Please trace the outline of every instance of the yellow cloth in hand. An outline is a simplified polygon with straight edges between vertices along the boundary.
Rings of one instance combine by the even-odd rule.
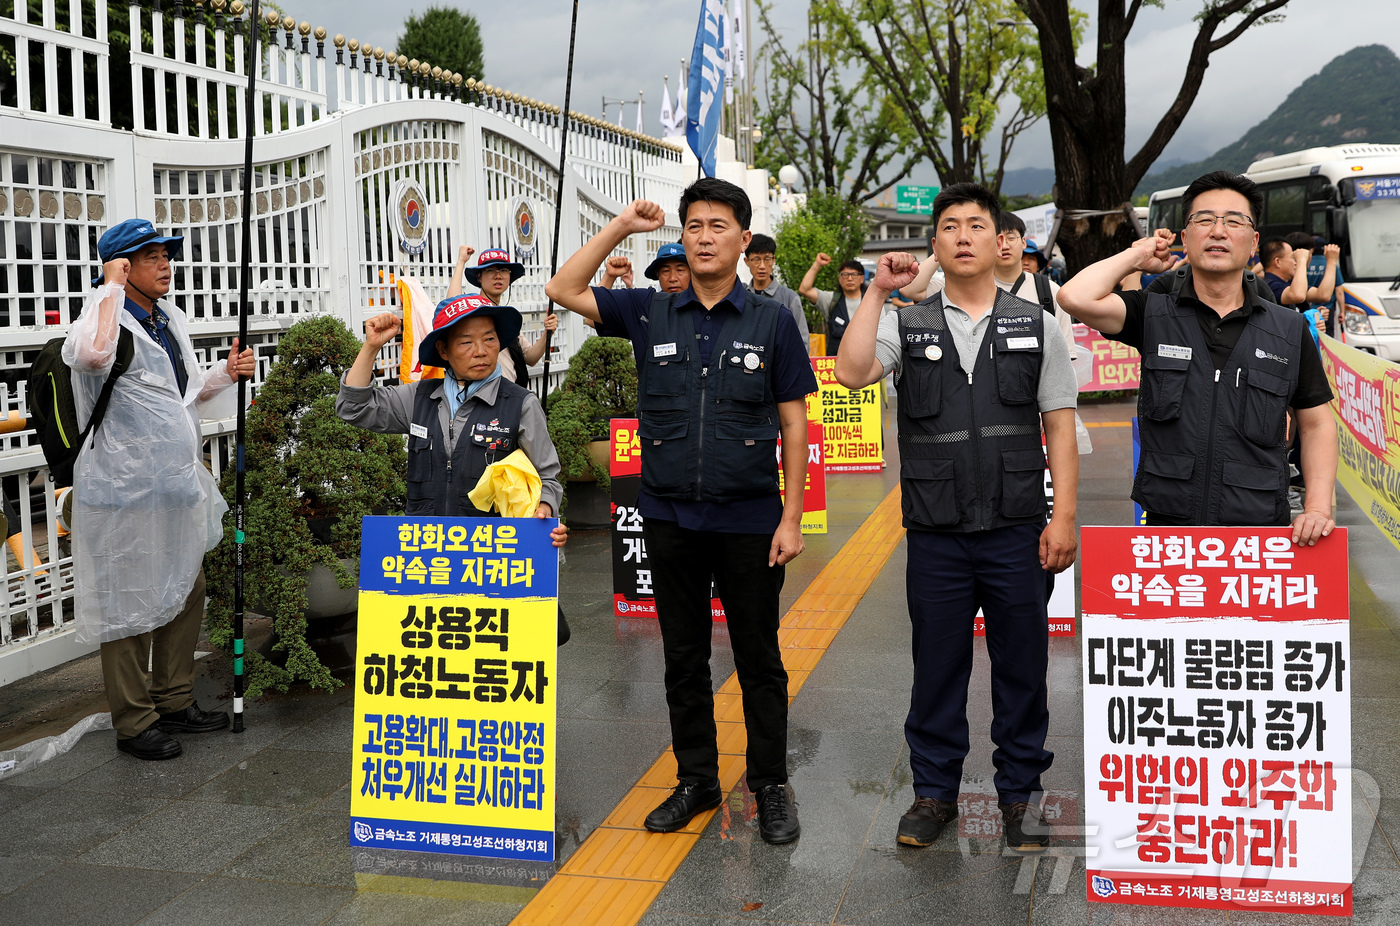
[[[469,498],[478,509],[489,510],[494,506],[503,517],[520,518],[533,517],[541,501],[541,479],[536,469],[522,450],[516,450],[503,459],[489,464],[475,487],[469,494]]]

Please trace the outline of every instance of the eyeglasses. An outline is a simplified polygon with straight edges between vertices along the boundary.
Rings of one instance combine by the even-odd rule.
[[[1222,215],[1203,211],[1194,213],[1187,217],[1186,223],[1200,230],[1208,230],[1213,229],[1217,222],[1222,221],[1229,230],[1236,231],[1254,227],[1253,219],[1239,212],[1228,212]]]
[[[1021,240],[1022,236],[1018,233],[1011,232],[1003,234],[1008,243],[1012,243]]]
[[[864,276],[864,274],[856,271],[844,271],[837,274],[841,278],[860,278]]]
[[[774,264],[774,255],[770,254],[757,254],[755,255],[746,255],[747,261],[752,264]]]

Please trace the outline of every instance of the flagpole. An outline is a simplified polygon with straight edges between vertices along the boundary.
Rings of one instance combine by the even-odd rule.
[[[237,380],[237,402],[235,444],[235,494],[234,517],[235,530],[234,599],[233,603],[234,697],[232,732],[241,733],[244,729],[244,642],[245,502],[245,459],[247,379],[241,376]],[[261,110],[256,104],[256,75],[260,63],[258,45],[262,26],[259,0],[252,0],[249,23],[249,48],[247,56],[248,80],[244,131],[245,135],[241,225],[241,269],[238,329],[238,348],[247,348],[251,260],[251,226],[253,171],[253,144],[256,127],[255,117]]]
[[[571,97],[578,10],[578,0],[573,0],[569,52],[567,64],[565,97],[561,120],[560,147],[556,204],[550,274],[552,278],[558,271],[558,257],[565,189],[565,174]],[[544,367],[540,393],[541,401],[545,398],[549,389],[551,339],[552,333],[547,327],[545,333]],[[547,302],[546,316],[554,314],[554,302],[551,297]]]

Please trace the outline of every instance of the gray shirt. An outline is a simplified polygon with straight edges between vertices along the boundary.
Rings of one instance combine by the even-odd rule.
[[[809,328],[803,308],[801,298],[796,292],[774,280],[770,280],[769,286],[763,290],[755,290],[751,281],[748,285],[750,292],[756,292],[774,300],[788,308],[797,324],[802,341],[810,355],[810,341]]]
[[[409,434],[415,395],[419,386],[415,383],[386,386],[353,387],[347,384],[343,374],[336,402],[336,414],[350,424],[379,433]],[[546,418],[538,399],[531,393],[524,400],[521,412],[519,445],[539,473],[541,480],[541,501],[549,505],[557,517],[563,493],[559,477],[561,466],[548,432]],[[449,427],[448,405],[443,396],[443,387],[440,383],[432,392],[432,398],[438,402],[439,427],[447,442],[446,450],[450,457],[463,426]],[[459,407],[455,420],[464,424],[470,413],[472,402],[495,406],[501,380],[497,379],[485,385]]]
[[[860,297],[852,299],[841,293],[816,289],[817,297],[815,304],[818,311],[825,317],[829,319],[836,300],[839,298],[845,301],[848,319],[854,319],[858,307],[861,301]],[[844,335],[844,331],[840,333]]]
[[[1077,404],[1078,386],[1066,343],[1062,337],[1043,337],[1041,369],[1037,398],[1039,410],[1043,412],[1064,408],[1075,408]],[[943,313],[963,370],[971,378],[993,311],[988,311],[975,323],[966,311],[948,302],[945,295],[943,299]],[[886,373],[894,371],[897,383],[901,372],[903,352],[897,312],[890,312],[880,319],[876,342],[876,357]],[[1047,316],[1036,303],[1027,303],[1041,317]],[[998,291],[998,300],[1020,298]],[[1052,323],[1042,329],[1047,332],[1055,330]]]

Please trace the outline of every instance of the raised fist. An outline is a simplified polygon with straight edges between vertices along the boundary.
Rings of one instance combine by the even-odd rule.
[[[459,246],[457,263],[464,266],[475,252],[473,247],[465,245]]]
[[[402,321],[395,313],[385,312],[368,319],[365,324],[366,342],[377,349],[383,347],[394,339],[402,331]]]
[[[665,222],[665,213],[663,208],[654,202],[639,199],[633,201],[618,217],[617,221],[621,222],[629,234],[653,231],[663,226]]]
[[[894,291],[910,284],[918,275],[920,268],[919,262],[913,255],[903,252],[892,252],[882,255],[878,263],[873,283],[876,288],[887,291]]]
[[[103,265],[104,281],[111,284],[124,285],[131,267],[130,261],[124,257],[119,257],[107,262]]]
[[[821,252],[816,255],[813,265],[819,267],[824,267],[828,265],[832,262],[832,258],[827,253]]]

